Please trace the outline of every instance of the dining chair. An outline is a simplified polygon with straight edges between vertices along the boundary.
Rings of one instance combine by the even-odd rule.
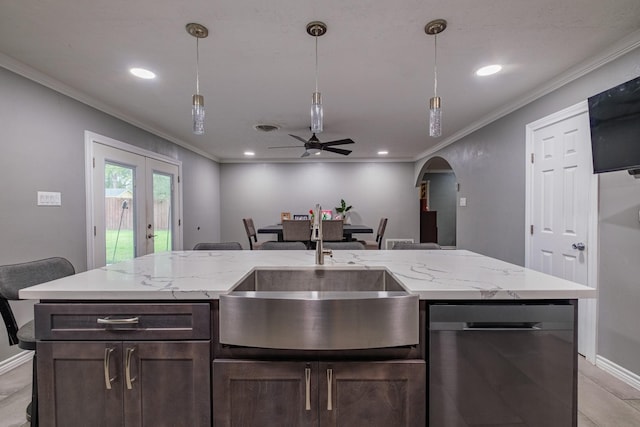
[[[249,242],[250,250],[260,249],[261,243],[258,243],[256,230],[254,225],[253,218],[243,218],[243,222],[245,229]]]
[[[268,241],[263,243],[261,249],[264,250],[306,250],[307,246],[302,242],[293,241],[289,242]]]
[[[294,241],[303,242],[308,249],[310,244],[311,234],[311,220],[282,220],[283,236],[283,241]]]
[[[26,410],[28,420],[31,426],[38,426],[37,374],[36,343],[34,333],[34,321],[32,320],[19,328],[10,306],[9,301],[19,300],[19,290],[28,287],[75,274],[75,269],[69,261],[61,257],[54,257],[45,259],[16,264],[0,266],[0,311],[6,326],[10,345],[18,344],[21,349],[34,351],[32,381],[32,394],[31,401]]]
[[[380,249],[383,241],[383,237],[386,229],[388,218],[384,217],[380,219],[379,226],[377,232],[375,241],[362,240],[358,242],[362,243],[365,247],[365,249]]]
[[[365,246],[358,241],[343,241],[341,242],[329,242],[323,243],[323,248],[327,249],[336,250],[364,250]]]
[[[193,250],[242,250],[242,245],[238,242],[217,242],[215,243],[199,243],[194,246]]]
[[[323,242],[339,242],[344,239],[343,232],[344,224],[343,220],[322,220],[322,228]]]
[[[441,249],[440,245],[436,243],[430,242],[422,243],[400,242],[396,242],[392,249],[395,250],[437,250]]]

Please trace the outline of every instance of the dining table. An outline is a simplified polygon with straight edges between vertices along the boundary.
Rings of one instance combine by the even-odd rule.
[[[353,234],[371,234],[374,232],[373,228],[365,225],[348,224],[344,224],[343,229],[343,234],[345,241],[353,241]],[[260,227],[257,231],[258,234],[277,234],[277,241],[283,241],[283,228],[281,223],[277,224],[269,225],[262,227]]]

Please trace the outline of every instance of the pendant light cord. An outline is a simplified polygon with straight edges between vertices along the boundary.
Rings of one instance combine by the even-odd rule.
[[[434,52],[435,50],[434,57],[434,97],[437,97],[437,34],[434,34]]]
[[[318,37],[317,35],[313,38],[315,38],[315,92],[318,92]]]
[[[199,95],[199,39],[200,38],[196,37],[196,95]]]

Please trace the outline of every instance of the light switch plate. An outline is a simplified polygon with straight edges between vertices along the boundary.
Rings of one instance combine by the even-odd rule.
[[[37,206],[61,206],[61,192],[53,192],[37,191]]]
[[[460,197],[459,202],[459,206],[463,207],[467,205],[467,201],[466,197]]]

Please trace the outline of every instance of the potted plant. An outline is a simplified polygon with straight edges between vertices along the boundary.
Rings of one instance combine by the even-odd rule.
[[[352,207],[351,205],[347,205],[344,199],[340,199],[340,205],[339,207],[335,207],[335,210],[338,215],[340,215],[344,222],[348,221],[347,220],[347,213]]]

